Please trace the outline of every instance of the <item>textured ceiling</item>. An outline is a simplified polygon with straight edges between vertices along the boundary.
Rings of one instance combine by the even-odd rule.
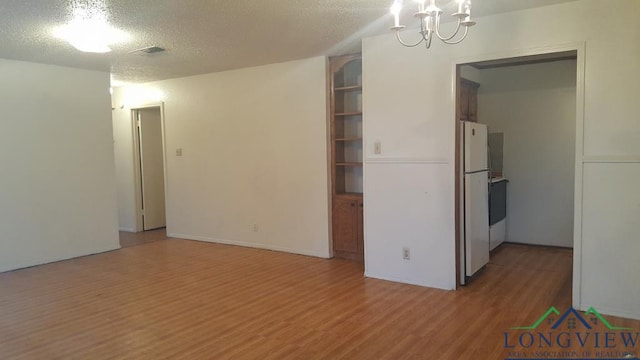
[[[361,38],[389,31],[392,20],[388,10],[393,0],[103,0],[0,0],[0,58],[13,59],[112,72],[115,79],[128,82],[143,82],[227,70],[323,55],[333,55],[359,51]],[[89,54],[79,52],[65,42],[51,36],[51,29],[70,20],[71,9],[79,3],[101,4],[106,6],[110,23],[131,34],[129,43],[112,46],[113,52],[105,54]],[[474,0],[474,17],[566,2],[574,0]],[[151,55],[129,54],[130,51],[153,45],[167,48],[167,52]],[[438,4],[450,3],[454,6],[454,0],[440,0]]]

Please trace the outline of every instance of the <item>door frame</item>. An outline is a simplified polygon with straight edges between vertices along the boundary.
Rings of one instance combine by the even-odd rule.
[[[460,168],[461,164],[460,141],[460,128],[458,124],[458,111],[457,100],[459,89],[459,65],[478,62],[566,52],[575,51],[577,56],[576,61],[576,107],[575,132],[574,209],[573,254],[573,273],[572,306],[577,309],[581,309],[582,249],[582,231],[583,179],[584,145],[584,122],[586,46],[586,42],[576,42],[542,47],[514,50],[496,53],[454,58],[451,65],[452,73],[452,95],[455,118],[453,126],[455,135],[453,152],[455,165],[454,169],[454,199],[455,219],[454,224],[455,242],[452,247],[455,256],[454,265],[455,269],[451,273],[450,283],[455,290],[459,285],[461,266],[460,248],[461,240],[460,188],[461,184]]]
[[[164,187],[165,197],[165,212],[167,208],[168,190],[167,175],[167,163],[166,140],[165,123],[164,102],[157,102],[140,105],[130,108],[130,115],[133,143],[133,165],[134,183],[135,205],[135,232],[140,232],[144,231],[143,225],[142,194],[142,175],[140,169],[141,167],[139,151],[139,136],[137,126],[137,120],[136,115],[139,110],[155,108],[160,109],[162,145]]]

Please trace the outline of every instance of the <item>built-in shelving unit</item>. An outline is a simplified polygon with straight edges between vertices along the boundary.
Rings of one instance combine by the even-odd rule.
[[[330,73],[331,89],[330,93],[331,109],[330,114],[331,136],[332,219],[332,228],[334,256],[360,261],[364,260],[363,213],[363,153],[362,130],[363,115],[362,110],[362,65],[361,56],[357,54],[330,58]]]

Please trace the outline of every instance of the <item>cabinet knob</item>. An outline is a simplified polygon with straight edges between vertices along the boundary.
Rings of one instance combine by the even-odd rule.
[[[355,205],[355,203],[352,202],[351,205],[353,208]]]

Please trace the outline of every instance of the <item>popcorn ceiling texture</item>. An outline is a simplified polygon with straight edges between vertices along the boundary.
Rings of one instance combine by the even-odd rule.
[[[335,55],[360,51],[360,38],[389,32],[392,20],[388,10],[393,0],[99,0],[0,0],[0,58],[12,59],[112,72],[115,79],[130,82],[145,82],[287,61],[321,55]],[[65,42],[50,35],[52,28],[68,21],[80,8],[106,15],[110,24],[131,34],[131,42],[111,46],[114,51],[107,54],[88,54],[79,52]],[[572,0],[476,0],[473,9],[474,17],[497,13],[553,4]],[[127,52],[154,45],[165,48],[167,52],[151,55],[130,54]],[[454,0],[439,0],[437,4],[444,6],[448,14],[455,6]],[[410,25],[411,14],[408,8],[402,21]],[[407,6],[413,6],[412,1],[406,0]]]

